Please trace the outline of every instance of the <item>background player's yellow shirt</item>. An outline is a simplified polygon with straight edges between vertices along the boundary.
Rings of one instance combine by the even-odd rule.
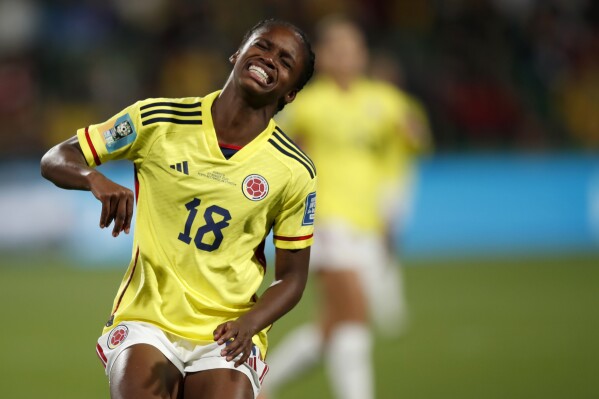
[[[137,209],[132,260],[114,302],[113,318],[106,327],[105,332],[121,320],[147,321],[170,333],[201,343],[213,343],[213,331],[218,324],[239,317],[253,306],[256,293],[263,279],[265,264],[262,250],[265,238],[273,227],[275,247],[287,249],[302,249],[312,244],[315,198],[316,172],[310,159],[289,140],[272,120],[263,132],[229,159],[225,159],[219,147],[211,116],[212,103],[219,93],[215,92],[203,98],[152,99],[139,102],[127,108],[105,123],[87,127],[76,132],[89,166],[95,166],[113,159],[128,159],[134,163],[136,173]],[[262,352],[266,354],[266,335],[264,331],[253,338]]]
[[[398,184],[408,170],[411,158],[410,149],[404,133],[408,107],[407,99],[394,87],[384,83],[364,79],[356,81],[346,90],[342,90],[330,78],[318,77],[300,92],[295,101],[287,106],[279,119],[282,126],[295,134],[293,138],[308,151],[319,172],[318,209],[318,223],[334,220],[341,220],[351,223],[353,228],[363,231],[380,232],[384,225],[383,216],[385,212],[381,209],[381,198],[389,183]]]

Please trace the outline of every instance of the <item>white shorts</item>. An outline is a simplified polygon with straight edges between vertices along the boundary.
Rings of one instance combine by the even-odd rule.
[[[234,361],[228,361],[219,354],[225,344],[221,345],[214,343],[206,345],[199,345],[179,337],[165,332],[152,324],[141,322],[122,322],[110,331],[99,338],[96,348],[97,353],[105,367],[105,371],[110,380],[111,367],[124,349],[136,344],[148,344],[160,350],[181,373],[183,377],[188,373],[223,368],[240,371],[248,377],[252,385],[255,397],[257,397],[264,378],[268,371],[268,366],[262,359],[259,349],[254,345],[250,356],[244,364],[235,369]]]
[[[402,280],[398,261],[395,254],[390,254],[386,246],[385,238],[381,234],[358,232],[342,221],[328,221],[315,227],[314,238],[310,256],[310,270],[315,271],[323,270],[334,271],[353,271],[358,274],[367,299],[369,310],[373,321],[380,331],[391,335],[403,328],[405,323],[406,311]]]
[[[359,232],[342,221],[328,221],[315,227],[314,234],[314,242],[311,249],[310,260],[310,266],[312,270],[326,269],[339,270],[345,269],[368,270],[374,267],[385,266],[388,262],[388,256],[383,237],[379,234]]]

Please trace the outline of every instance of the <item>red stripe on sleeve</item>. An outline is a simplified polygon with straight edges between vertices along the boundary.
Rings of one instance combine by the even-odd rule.
[[[309,239],[313,237],[313,233],[309,235],[296,237],[292,237],[280,236],[274,235],[274,238],[278,240],[285,241],[299,241]]]
[[[96,150],[93,144],[90,136],[88,131],[89,127],[85,127],[85,136],[88,144],[92,152],[94,159],[95,162],[97,166],[101,165],[101,161],[100,160]]]

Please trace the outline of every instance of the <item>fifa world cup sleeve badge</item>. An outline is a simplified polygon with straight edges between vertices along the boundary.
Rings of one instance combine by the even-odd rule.
[[[316,192],[312,192],[307,195],[305,202],[304,210],[304,214],[302,222],[302,226],[314,225],[314,223],[316,204]]]
[[[111,153],[133,142],[136,137],[136,132],[135,127],[128,113],[116,119],[113,126],[107,130],[103,132],[103,138],[105,142],[107,151]]]

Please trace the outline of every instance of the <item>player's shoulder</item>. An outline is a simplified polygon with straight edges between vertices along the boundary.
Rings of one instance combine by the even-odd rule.
[[[188,97],[174,98],[159,97],[155,98],[148,98],[137,102],[134,106],[134,111],[138,114],[142,125],[145,126],[161,123],[177,124],[182,125],[197,125],[202,124],[202,97]]]
[[[316,176],[316,168],[312,160],[279,126],[276,126],[271,136],[268,140],[269,145],[272,151],[280,162],[284,164],[295,176],[303,176],[313,180]]]
[[[174,98],[159,97],[155,98],[149,98],[138,101],[135,105],[138,110],[143,113],[145,111],[156,108],[190,110],[202,108],[201,107],[203,97],[188,97]]]

